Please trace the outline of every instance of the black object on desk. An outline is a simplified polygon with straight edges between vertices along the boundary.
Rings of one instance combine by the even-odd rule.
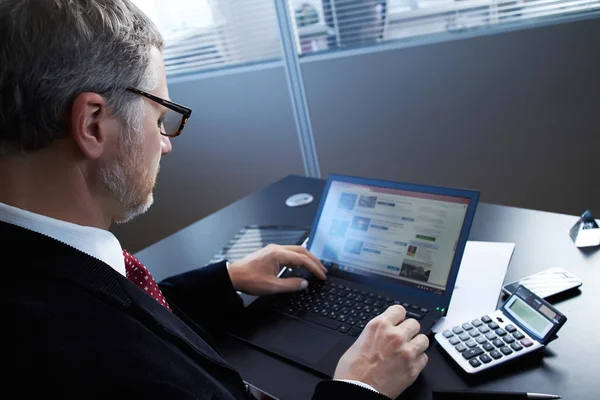
[[[498,392],[476,391],[435,391],[434,389],[432,400],[503,400],[550,399],[561,399],[561,396],[556,395],[535,393],[517,392]]]

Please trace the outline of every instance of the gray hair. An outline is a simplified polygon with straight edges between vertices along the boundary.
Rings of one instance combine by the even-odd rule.
[[[0,0],[0,155],[13,151],[28,152],[48,147],[55,139],[66,136],[69,129],[70,109],[75,98],[83,92],[95,92],[103,95],[118,118],[129,128],[140,125],[143,118],[142,98],[125,90],[131,86],[147,90],[154,88],[157,84],[150,61],[150,50],[153,46],[161,50],[163,46],[162,36],[151,20],[129,0]]]

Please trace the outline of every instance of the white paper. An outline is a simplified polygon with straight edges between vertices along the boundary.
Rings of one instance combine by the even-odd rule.
[[[441,319],[432,329],[436,333],[442,331],[492,312],[496,310],[498,299],[501,292],[506,273],[515,247],[515,243],[485,242],[467,241],[453,293],[446,317]]]

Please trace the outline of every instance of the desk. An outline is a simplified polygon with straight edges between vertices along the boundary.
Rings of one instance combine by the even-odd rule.
[[[560,394],[565,399],[589,400],[598,398],[600,390],[598,379],[600,368],[600,333],[592,328],[600,326],[600,251],[581,251],[574,246],[567,233],[578,217],[481,203],[478,207],[469,239],[484,241],[502,241],[516,243],[514,255],[506,277],[507,282],[550,267],[563,267],[580,277],[584,281],[581,294],[557,303],[556,307],[568,317],[568,321],[559,333],[559,338],[546,349],[517,362],[491,371],[486,375],[471,377],[462,374],[436,344],[428,350],[429,363],[417,382],[400,398],[431,399],[431,389],[455,389],[476,388],[490,390],[517,390]],[[248,224],[284,224],[300,226],[311,226],[325,181],[297,176],[289,176],[236,202],[141,251],[137,255],[148,267],[157,280],[204,265],[235,233]],[[319,378],[307,371],[282,361],[229,338],[218,338],[220,349],[225,358],[240,371],[245,380],[282,399],[309,399]],[[298,192],[312,193],[316,200],[309,205],[297,208],[289,208],[283,203],[287,197]]]

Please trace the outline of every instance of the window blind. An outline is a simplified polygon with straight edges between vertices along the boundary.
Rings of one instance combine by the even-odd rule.
[[[569,14],[590,12],[600,10],[600,0],[293,0],[291,5],[295,14],[298,29],[299,53],[303,54],[331,49],[353,47],[430,34],[480,29],[497,25],[559,16]],[[301,35],[311,27],[315,32],[317,25],[321,27],[320,33],[312,36]]]
[[[275,8],[273,0],[133,0],[158,26],[165,39],[164,57],[167,76],[173,76],[229,66],[278,59],[282,54]]]

